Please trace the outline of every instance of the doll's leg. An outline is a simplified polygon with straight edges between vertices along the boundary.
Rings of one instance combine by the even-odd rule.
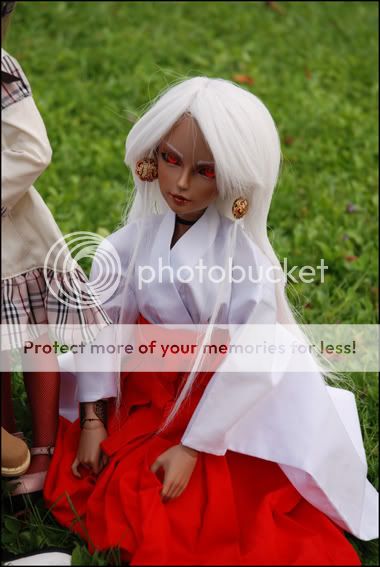
[[[2,371],[1,374],[1,410],[2,414],[1,421],[1,425],[10,433],[16,432],[16,424],[13,404],[11,383],[12,379],[12,373],[9,371]],[[1,354],[5,368],[9,367],[5,359],[9,360],[9,353],[6,351],[2,351]]]
[[[39,447],[54,446],[55,442],[58,424],[60,375],[57,358],[54,353],[47,354],[23,353],[22,355],[25,387],[31,411],[32,421],[33,443],[33,447]],[[50,462],[50,457],[47,455],[36,455],[32,457],[31,467],[28,470],[28,474],[47,470]],[[39,345],[50,344],[48,336],[44,335],[34,342]]]

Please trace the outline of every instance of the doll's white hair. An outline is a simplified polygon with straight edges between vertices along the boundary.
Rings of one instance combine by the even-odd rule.
[[[250,206],[247,214],[244,218],[244,229],[257,244],[274,266],[281,266],[267,236],[267,220],[273,192],[277,182],[281,160],[280,140],[273,118],[261,100],[251,93],[227,80],[204,77],[196,77],[184,81],[165,91],[133,127],[127,137],[125,162],[132,170],[136,191],[125,222],[130,222],[153,213],[159,214],[168,211],[168,206],[161,195],[158,181],[148,183],[142,181],[135,172],[135,166],[138,160],[153,155],[154,150],[183,115],[189,114],[195,119],[207,142],[213,155],[216,166],[216,178],[219,195],[215,204],[222,215],[232,218],[232,204],[235,199],[242,196],[247,198]],[[295,322],[280,283],[281,292],[278,298],[280,319],[285,323]]]
[[[132,128],[127,138],[125,162],[131,169],[134,177],[135,191],[126,219],[127,223],[155,214],[165,213],[169,208],[161,194],[158,181],[148,183],[141,180],[135,172],[136,162],[145,157],[152,156],[158,145],[184,115],[190,114],[197,123],[213,155],[215,166],[218,195],[216,205],[221,215],[232,218],[232,204],[237,197],[246,197],[249,202],[249,210],[241,223],[244,230],[256,243],[282,276],[282,281],[276,283],[277,321],[284,324],[296,323],[285,293],[285,277],[278,259],[270,243],[267,233],[267,219],[273,192],[277,182],[281,161],[281,152],[279,136],[271,114],[259,98],[230,81],[205,77],[195,77],[181,82],[171,87],[158,97],[150,108]],[[196,360],[193,368],[175,403],[166,423],[169,423],[190,391],[201,362],[201,354]],[[203,344],[207,342],[223,301],[224,289],[222,284],[219,291],[210,321],[209,330],[204,339]],[[237,221],[235,221],[227,246],[226,263],[235,248]],[[131,261],[128,272],[132,274],[134,261]]]
[[[162,140],[183,115],[189,114],[195,119],[211,150],[216,164],[216,178],[219,196],[217,205],[221,213],[233,219],[230,206],[236,197],[245,196],[251,201],[250,214],[245,221],[246,231],[251,232],[257,242],[266,240],[266,223],[273,190],[277,181],[281,157],[279,137],[273,120],[269,112],[259,98],[228,80],[196,77],[182,82],[164,92],[138,122],[132,128],[127,138],[125,162],[133,171],[136,190],[136,195],[131,209],[128,215],[128,222],[155,212],[165,212],[168,208],[160,193],[158,182],[150,183],[148,194],[144,196],[146,185],[134,172],[136,162],[152,153]],[[147,205],[147,209],[142,210],[142,204]]]

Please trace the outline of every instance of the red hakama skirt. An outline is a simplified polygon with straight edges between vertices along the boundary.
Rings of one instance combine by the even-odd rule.
[[[108,425],[109,436],[101,445],[110,460],[98,478],[81,466],[82,479],[76,478],[70,469],[76,455],[80,433],[79,420],[72,423],[61,417],[55,451],[47,477],[44,490],[45,500],[58,522],[74,531],[87,541],[90,551],[120,548],[122,559],[134,565],[360,565],[359,557],[341,529],[300,495],[276,463],[229,451],[223,457],[200,452],[189,485],[179,497],[164,503],[161,498],[162,476],[151,473],[150,467],[161,453],[179,443],[212,373],[200,374],[189,397],[167,429],[157,435],[157,431],[170,411],[185,373],[156,373],[130,372],[122,375],[122,400],[120,410],[111,407]]]

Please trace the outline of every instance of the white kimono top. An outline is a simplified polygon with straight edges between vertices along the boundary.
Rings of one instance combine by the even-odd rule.
[[[345,390],[328,387],[319,372],[305,374],[292,372],[260,373],[251,368],[239,368],[240,361],[236,359],[236,372],[223,372],[224,360],[210,381],[182,439],[183,444],[198,450],[221,456],[230,450],[276,462],[305,499],[321,510],[344,529],[365,540],[376,538],[378,533],[377,492],[367,480],[367,466],[354,395]],[[206,266],[223,265],[226,245],[233,221],[221,216],[212,204],[197,222],[170,248],[176,216],[170,209],[165,215],[153,215],[144,220],[129,224],[107,238],[103,246],[110,242],[119,253],[123,273],[117,292],[102,305],[114,323],[134,323],[139,312],[153,324],[206,324],[209,320],[220,284],[172,281],[164,275],[161,283],[153,282],[138,289],[136,275],[125,288],[125,274],[138,241],[137,264],[158,269],[160,261],[176,270],[182,265],[194,266],[201,258]],[[229,283],[224,296],[228,298],[222,308],[217,323],[276,323],[276,304],[274,284],[264,280],[256,284],[246,280],[239,283]],[[79,401],[91,401],[116,395],[115,377],[112,372],[86,373],[85,357],[79,357],[76,364],[77,392]],[[270,267],[270,262],[239,225],[234,256],[234,264],[253,269],[257,274],[260,267]],[[67,373],[74,368],[69,355],[60,356],[62,370]],[[96,278],[95,263],[91,277]]]

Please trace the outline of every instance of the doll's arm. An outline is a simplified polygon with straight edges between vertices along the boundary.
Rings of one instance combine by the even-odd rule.
[[[77,454],[72,466],[72,471],[75,477],[82,478],[79,469],[79,465],[91,468],[95,474],[99,474],[107,463],[109,458],[101,451],[100,444],[107,436],[107,404],[106,400],[97,400],[99,401],[80,404],[80,420],[81,434]]]
[[[92,345],[86,345],[84,353],[74,355],[74,359],[78,387],[77,398],[87,420],[82,419],[80,440],[77,455],[72,467],[74,475],[80,476],[78,469],[80,463],[91,467],[95,473],[100,472],[106,461],[106,457],[102,454],[100,445],[107,435],[106,425],[104,421],[91,421],[98,418],[96,406],[102,401],[107,404],[106,400],[117,396],[120,367],[120,360],[117,354],[107,353],[97,356],[93,347],[119,344],[120,338],[117,331],[117,325],[123,323],[134,323],[137,317],[137,305],[132,284],[126,285],[126,270],[129,264],[134,227],[129,225],[117,233],[105,239],[99,247],[93,261],[89,281],[96,283],[102,282],[103,295],[100,299],[101,304],[113,324],[101,330]],[[102,275],[106,272],[107,279],[103,282]],[[117,234],[122,232],[121,238]]]
[[[43,121],[32,97],[28,96],[2,110],[2,136],[6,143],[6,148],[2,150],[1,166],[2,172],[1,182],[2,186],[2,205],[11,211],[18,201],[29,189],[51,162],[52,152]]]
[[[125,327],[120,324],[120,304],[127,294],[127,302],[130,306],[130,315],[137,319],[136,302],[133,291],[129,289],[129,294],[125,287],[125,280],[122,276],[118,289],[112,297],[101,305],[110,318],[113,324],[106,327],[99,332],[96,338],[92,343],[85,346],[82,353],[75,354],[74,357],[78,389],[77,396],[79,402],[94,402],[100,399],[113,398],[117,396],[119,376],[123,359],[121,354],[113,347],[129,342],[123,331]]]
[[[113,324],[101,330],[92,344],[86,346],[83,353],[74,355],[75,364],[78,387],[78,401],[83,402],[93,402],[99,399],[116,397],[122,355],[106,347],[126,343],[124,324],[131,324],[135,323],[138,313],[137,303],[133,286],[133,277],[126,285],[126,275],[133,249],[136,227],[131,224],[121,229],[102,241],[96,252],[92,265],[89,281],[94,283],[97,288],[102,290],[99,299],[102,307],[109,317]]]

